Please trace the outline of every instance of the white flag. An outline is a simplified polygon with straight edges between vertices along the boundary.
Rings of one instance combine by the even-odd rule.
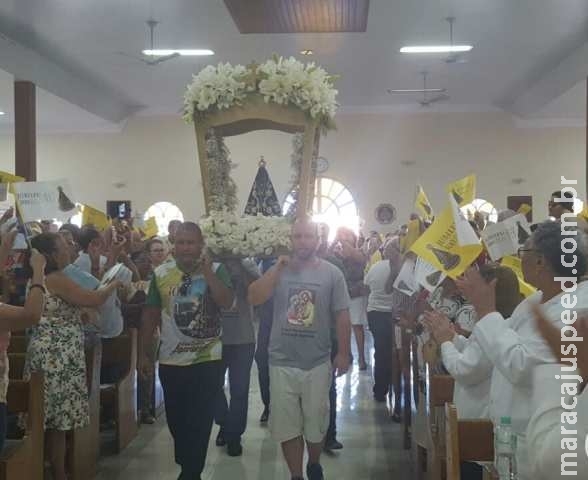
[[[497,261],[506,256],[512,255],[516,254],[518,250],[526,241],[531,235],[530,227],[526,218],[522,213],[509,218],[502,222],[492,225],[488,225],[482,233],[482,238],[490,256],[493,261]]]
[[[422,286],[427,290],[431,292],[437,288],[445,278],[446,274],[438,269],[428,262],[419,257],[418,256],[416,264],[414,275],[417,283]]]
[[[13,186],[14,193],[19,213],[23,222],[33,222],[41,220],[49,220],[56,219],[62,221],[69,219],[76,211],[76,207],[72,197],[71,188],[67,180],[57,180],[59,181],[28,182],[14,183]]]
[[[405,294],[410,296],[415,293],[418,289],[418,285],[416,282],[414,274],[415,265],[415,261],[411,258],[407,258],[404,262],[396,279],[393,285],[394,288]]]
[[[453,214],[458,242],[459,246],[480,245],[480,240],[473,228],[460,209],[453,195],[449,193],[449,199]]]

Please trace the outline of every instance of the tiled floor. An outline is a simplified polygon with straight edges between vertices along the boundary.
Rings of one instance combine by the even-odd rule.
[[[344,449],[335,455],[323,456],[322,462],[327,480],[406,480],[411,479],[408,452],[402,449],[401,427],[389,420],[388,406],[373,402],[371,390],[372,386],[370,369],[366,372],[359,372],[355,364],[353,370],[338,381],[338,438],[344,445]],[[213,429],[207,460],[207,467],[203,474],[203,480],[289,480],[289,475],[277,444],[272,441],[266,428],[261,427],[258,420],[262,410],[255,367],[252,371],[252,378],[248,429],[243,438],[244,455],[238,458],[228,457],[224,450],[214,446],[217,428]],[[176,480],[179,471],[173,460],[172,442],[163,417],[155,425],[142,427],[139,436],[121,455],[104,458],[100,462],[98,480]]]

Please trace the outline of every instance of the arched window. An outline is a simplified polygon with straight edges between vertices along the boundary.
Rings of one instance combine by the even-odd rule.
[[[313,202],[313,220],[317,222],[325,222],[330,228],[330,240],[334,239],[338,227],[343,226],[350,228],[355,232],[359,232],[360,221],[358,210],[351,192],[342,184],[336,180],[324,177],[318,177],[315,183],[315,194]],[[291,191],[287,196],[283,204],[283,213],[286,214],[289,210],[294,201],[293,195]]]
[[[168,225],[170,221],[175,220],[184,221],[184,216],[180,209],[175,205],[169,202],[157,202],[148,208],[144,215],[144,221],[154,216],[157,223],[160,237],[168,235]]]
[[[471,203],[461,207],[461,210],[468,219],[472,218],[475,212],[480,212],[485,218],[486,222],[497,223],[498,214],[497,210],[494,205],[487,201],[483,199],[479,199],[474,199]]]

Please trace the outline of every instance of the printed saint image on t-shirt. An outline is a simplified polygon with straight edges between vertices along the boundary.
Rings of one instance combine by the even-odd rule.
[[[289,299],[287,317],[289,324],[298,326],[309,327],[313,326],[315,318],[315,291],[307,288],[290,288],[288,297]]]
[[[176,325],[181,333],[192,338],[197,338],[204,339],[218,336],[220,333],[220,326],[214,315],[210,315],[207,308],[207,303],[211,303],[207,297],[208,293],[204,282],[196,279],[188,288],[187,292],[178,291],[173,300],[173,318]]]

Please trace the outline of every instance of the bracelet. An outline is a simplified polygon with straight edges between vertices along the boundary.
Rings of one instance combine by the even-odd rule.
[[[40,284],[36,283],[38,284],[33,284],[29,287],[29,291],[35,288],[42,290],[43,294],[45,294],[47,293],[46,289],[44,285]]]

